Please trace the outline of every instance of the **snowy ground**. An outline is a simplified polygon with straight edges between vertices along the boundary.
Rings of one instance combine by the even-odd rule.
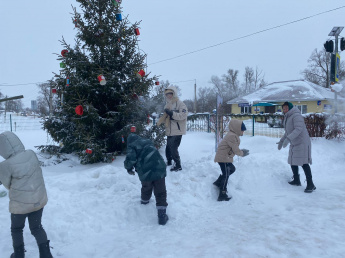
[[[69,160],[57,164],[54,157],[49,159],[38,152],[39,159],[46,164],[43,169],[49,200],[43,215],[43,225],[51,242],[53,257],[76,258],[126,257],[130,258],[175,257],[185,258],[194,257],[345,257],[345,251],[345,186],[345,142],[330,141],[323,139],[313,139],[312,144],[312,155],[313,159],[312,172],[317,190],[309,195],[303,192],[306,184],[302,175],[302,186],[298,187],[287,184],[292,174],[287,163],[287,149],[277,150],[277,138],[242,136],[241,148],[250,149],[250,155],[243,158],[235,158],[236,171],[230,178],[228,189],[233,198],[228,202],[216,202],[218,191],[212,183],[218,176],[220,171],[218,164],[214,163],[214,135],[206,133],[188,133],[182,140],[180,148],[183,170],[177,173],[168,172],[167,181],[169,222],[164,226],[158,226],[154,199],[146,206],[140,204],[140,183],[137,176],[129,176],[123,166],[124,157],[120,156],[111,164],[80,165],[76,157],[68,156]],[[0,198],[0,257],[9,257],[12,251],[10,229],[10,215],[8,211],[8,197]],[[41,130],[27,130],[17,132],[27,149],[47,142],[47,135]],[[38,249],[27,225],[24,232],[27,253],[26,258],[38,258]],[[5,189],[0,185],[0,191]]]

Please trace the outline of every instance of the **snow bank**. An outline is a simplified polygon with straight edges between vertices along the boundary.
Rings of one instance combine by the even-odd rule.
[[[154,197],[147,206],[140,204],[140,182],[137,176],[129,176],[123,166],[124,157],[119,157],[111,164],[80,165],[75,157],[67,156],[69,160],[56,165],[53,157],[47,160],[45,155],[39,154],[39,158],[47,165],[43,169],[49,200],[43,215],[43,224],[53,247],[52,254],[56,257],[66,258],[135,257],[272,257],[344,257],[345,224],[344,219],[345,209],[344,198],[345,194],[344,181],[345,143],[313,138],[312,145],[313,164],[311,168],[317,190],[309,195],[303,192],[306,185],[302,169],[300,169],[302,186],[298,187],[287,184],[292,175],[291,170],[287,163],[288,149],[277,150],[277,139],[260,136],[243,136],[241,146],[250,150],[250,156],[235,159],[236,172],[230,177],[228,189],[233,198],[228,202],[217,202],[218,191],[212,183],[220,173],[219,165],[213,162],[214,154],[214,135],[206,133],[188,133],[182,140],[180,148],[183,170],[177,173],[168,171],[167,181],[168,201],[169,205],[167,211],[170,218],[166,226],[158,226]],[[2,257],[7,257],[11,254],[10,215],[8,211],[8,197],[0,198],[0,252]],[[43,131],[23,131],[18,133],[27,149],[51,141]],[[38,257],[38,249],[27,225],[24,234],[28,258]],[[160,152],[164,157],[164,148]]]

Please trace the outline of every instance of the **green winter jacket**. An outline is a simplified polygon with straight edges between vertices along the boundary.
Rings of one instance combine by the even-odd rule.
[[[128,170],[135,169],[138,174],[140,181],[154,181],[166,177],[166,165],[162,157],[154,145],[150,140],[143,138],[133,133],[128,136],[127,141],[127,153],[126,158],[124,162],[124,167]]]

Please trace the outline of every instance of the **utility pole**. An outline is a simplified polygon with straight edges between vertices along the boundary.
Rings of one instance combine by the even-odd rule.
[[[194,89],[194,112],[196,115],[196,105],[197,101],[196,94],[196,79],[193,80],[195,80]]]
[[[333,27],[333,28],[329,34],[327,35],[330,36],[334,36],[335,38],[335,43],[334,54],[331,54],[331,73],[333,72],[335,74],[331,74],[331,75],[331,81],[334,83],[338,81],[338,70],[340,63],[340,58],[338,52],[338,37],[344,27]],[[334,112],[336,113],[338,112],[337,101],[337,93],[335,90],[335,104],[334,102],[335,107]],[[334,75],[334,79],[332,78]],[[332,68],[332,65],[333,66],[333,70]],[[338,58],[339,56],[339,60]],[[333,61],[333,65],[332,64]]]
[[[52,110],[52,98],[53,100],[52,91],[52,86],[50,83],[49,92],[49,118],[51,118]]]

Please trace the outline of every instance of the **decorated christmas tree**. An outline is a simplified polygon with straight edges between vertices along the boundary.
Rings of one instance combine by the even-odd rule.
[[[60,63],[60,73],[55,75],[55,82],[56,86],[53,90],[59,101],[59,105],[54,111],[52,115],[44,121],[44,127],[55,141],[59,142],[64,152],[78,154],[82,163],[107,162],[113,160],[116,154],[124,150],[126,145],[125,141],[130,131],[130,126],[135,125],[139,134],[143,134],[151,138],[160,133],[158,128],[146,130],[147,116],[150,111],[145,109],[144,103],[149,93],[150,88],[154,85],[155,77],[150,78],[145,72],[145,55],[141,54],[138,47],[139,23],[130,23],[127,16],[122,15],[121,0],[76,0],[80,5],[79,9],[73,7],[73,16],[71,25],[75,27],[76,33],[74,47],[69,44],[62,38],[62,52],[57,55]]]

